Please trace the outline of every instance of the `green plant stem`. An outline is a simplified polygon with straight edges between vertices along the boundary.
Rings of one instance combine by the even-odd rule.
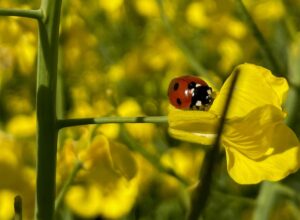
[[[199,183],[195,189],[192,197],[191,204],[191,208],[189,213],[187,217],[188,220],[197,220],[204,210],[208,199],[210,194],[210,188],[211,188],[214,171],[216,166],[219,153],[220,143],[222,133],[224,128],[226,116],[229,108],[231,99],[234,89],[236,83],[238,78],[239,73],[239,69],[235,69],[237,70],[233,73],[234,75],[229,91],[220,122],[217,132],[217,135],[212,148],[206,153],[203,164],[201,170]]]
[[[38,220],[54,220],[55,184],[56,163],[57,137],[58,132],[56,122],[56,87],[57,73],[59,28],[60,20],[61,0],[41,0],[41,9],[43,12],[44,17],[38,22],[39,32],[38,54],[37,71],[37,95],[36,99],[37,113],[37,165],[36,196],[35,219]]]
[[[37,19],[39,20],[42,19],[43,15],[42,14],[42,10],[40,9],[34,10],[12,9],[2,9],[4,8],[0,9],[0,16],[12,16],[23,17]]]
[[[295,131],[299,132],[300,128],[299,127],[299,123],[300,116],[299,112],[300,104],[300,66],[299,59],[300,61],[300,35],[294,37],[294,41],[292,41],[288,51],[288,79],[290,83],[289,83],[291,86],[285,107],[288,113],[288,117],[286,119],[287,124]]]
[[[299,204],[300,199],[298,193],[296,192],[292,189],[284,186],[279,183],[270,182],[264,181],[261,186],[259,195],[257,200],[256,209],[255,208],[254,213],[253,220],[270,219],[271,217],[272,211],[274,210],[279,201],[280,201],[284,198],[287,198],[293,200],[297,203]]]
[[[83,165],[81,161],[77,161],[74,166],[72,171],[65,183],[57,197],[55,203],[55,212],[57,213],[59,207],[63,199],[69,188],[73,182],[78,172],[82,169]]]
[[[64,119],[58,120],[57,124],[58,128],[59,129],[72,126],[86,125],[91,124],[97,124],[118,123],[165,123],[169,122],[167,116],[151,116],[131,117],[119,117],[115,116],[117,117],[110,117],[92,118],[72,119]]]
[[[275,73],[279,74],[283,74],[283,69],[282,69],[280,64],[276,58],[276,57],[270,46],[259,29],[248,11],[245,6],[242,0],[236,0],[236,1],[238,8],[241,12],[244,17],[245,22],[253,33],[254,36],[258,42],[260,46],[260,47],[264,52],[268,60],[272,67],[272,70],[276,72]]]
[[[15,197],[14,202],[14,209],[15,213],[14,220],[22,220],[22,200],[21,195],[20,197],[19,195]]]

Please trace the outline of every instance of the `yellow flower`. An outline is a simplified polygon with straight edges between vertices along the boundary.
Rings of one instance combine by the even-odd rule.
[[[219,67],[220,65],[221,70],[226,71],[232,68],[241,58],[243,53],[242,50],[239,45],[235,40],[228,38],[223,38],[225,39],[221,41],[218,47],[218,51],[221,56],[221,58],[219,62]]]
[[[172,148],[163,155],[162,154],[161,160],[162,164],[166,166],[167,167],[173,168],[176,173],[180,176],[184,177],[187,180],[192,184],[196,183],[198,180],[199,169],[201,166],[205,153],[202,149],[192,150],[186,146],[184,144],[183,146]]]
[[[71,187],[67,193],[65,199],[66,204],[76,213],[86,217],[94,217],[98,215],[102,215],[108,218],[118,218],[129,212],[133,205],[136,199],[138,191],[137,165],[134,157],[125,145],[120,143],[109,141],[104,135],[97,135],[88,146],[76,146],[75,141],[68,141],[61,152],[59,159],[64,165],[58,166],[61,176],[66,175],[65,169],[70,169],[70,165],[75,163],[78,158],[83,164],[84,169],[79,172],[78,179],[81,184],[77,184]],[[120,202],[126,205],[119,206]]]
[[[123,2],[123,0],[113,0],[111,1],[99,0],[99,4],[101,8],[102,8],[106,11],[110,13],[118,9],[122,6]]]
[[[17,137],[23,138],[30,137],[34,136],[36,131],[36,119],[35,114],[33,114],[28,116],[26,115],[18,115],[12,118],[7,124],[7,131],[11,134]]]
[[[15,47],[16,55],[16,56],[18,60],[19,67],[22,74],[27,75],[32,74],[36,57],[36,38],[34,34],[32,33],[29,33],[21,35],[19,42],[18,41]]]
[[[136,0],[134,3],[134,5],[138,13],[143,16],[147,17],[151,17],[158,16],[159,14],[159,10],[156,2],[154,1],[156,0]]]
[[[231,102],[230,107],[226,116],[226,120],[221,142],[225,149],[227,158],[227,168],[230,176],[237,182],[241,184],[254,184],[264,180],[278,181],[299,168],[299,142],[296,136],[290,128],[284,124],[284,120],[285,114],[281,108],[288,90],[288,86],[287,81],[283,78],[273,76],[269,70],[252,64],[241,64],[233,72],[239,71],[239,77],[235,87]],[[216,132],[233,77],[233,73],[225,82],[211,107],[208,111],[187,111],[171,108],[169,114],[169,133],[176,138],[187,141],[194,142],[206,145],[212,144],[216,135]]]
[[[133,179],[133,180],[129,182],[125,182],[125,180],[119,180],[115,185],[114,189],[106,192],[101,189],[98,184],[94,182],[88,185],[83,186],[79,185],[73,186],[69,191],[66,196],[66,201],[69,207],[76,213],[84,217],[94,217],[98,215],[104,216],[110,219],[118,219],[123,216],[127,214],[130,210],[134,203],[138,194],[137,179]]]
[[[189,4],[186,11],[186,18],[189,24],[190,24],[196,27],[202,28],[206,28],[208,25],[210,20],[206,14],[205,7],[204,3],[198,2],[193,2]]]
[[[15,193],[9,190],[1,190],[0,193],[0,205],[1,203],[0,210],[0,219],[6,220],[13,219],[14,214],[13,205],[12,205],[14,201]]]
[[[22,149],[23,146],[18,143],[12,136],[0,130],[0,152],[1,150],[0,159],[0,219],[13,219],[13,199],[16,195],[20,195],[23,200],[23,210],[26,210],[23,217],[25,220],[29,219],[33,219],[34,201],[34,197],[35,183],[33,182],[35,179],[35,171],[29,166],[24,162],[24,155]]]
[[[126,124],[125,126],[129,133],[134,137],[140,140],[145,142],[149,141],[153,137],[155,130],[155,126],[152,124]],[[128,98],[120,104],[117,110],[119,115],[123,117],[142,115],[144,115],[140,106],[138,102],[132,98]]]
[[[109,142],[107,138],[102,135],[97,135],[89,147],[83,151],[79,152],[79,156],[80,160],[84,162],[84,167],[88,170],[87,174],[89,178],[93,179],[105,187],[109,187],[111,183],[123,177],[129,181],[134,177],[137,171],[137,168],[135,160],[128,148],[120,143],[114,142]]]
[[[270,20],[278,20],[282,18],[285,14],[285,9],[283,4],[281,0],[268,0],[258,3],[254,8],[254,14],[255,18],[259,19]]]

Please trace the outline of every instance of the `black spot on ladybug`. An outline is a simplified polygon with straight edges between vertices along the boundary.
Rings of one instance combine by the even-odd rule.
[[[175,92],[179,87],[179,83],[175,83],[173,89]]]
[[[177,97],[176,101],[178,105],[181,105],[182,104],[180,99],[178,98]]]
[[[188,89],[192,89],[195,88],[196,84],[195,82],[190,82],[188,85]]]

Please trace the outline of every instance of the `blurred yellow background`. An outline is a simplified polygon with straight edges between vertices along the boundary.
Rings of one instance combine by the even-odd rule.
[[[237,64],[248,62],[272,68],[233,0],[218,1],[214,0],[165,0],[161,9],[157,0],[99,0],[95,1],[63,0],[60,34],[58,96],[57,112],[60,117],[68,118],[96,117],[117,115],[121,116],[166,115],[168,106],[167,91],[169,81],[176,76],[190,74],[202,76],[218,89],[226,77]],[[109,124],[97,126],[93,125],[65,129],[60,133],[57,168],[57,191],[59,192],[79,159],[83,166],[67,193],[58,215],[57,219],[120,219],[124,220],[147,219],[183,219],[189,206],[189,193],[197,182],[199,171],[205,151],[199,146],[177,141],[167,135],[167,125],[141,124]],[[32,219],[34,208],[35,174],[35,135],[36,129],[35,106],[36,61],[37,45],[37,22],[29,19],[10,17],[0,17],[0,220],[8,220],[13,218],[13,199],[16,194],[20,194],[23,199],[24,219]],[[287,74],[289,69],[289,53],[299,54],[299,23],[300,2],[296,0],[245,0],[244,2],[256,23],[272,47],[285,72],[280,74]],[[225,161],[220,158],[220,164],[214,185],[212,202],[207,208],[207,219],[214,219],[218,213],[220,219],[250,219],[258,192],[258,186],[242,187],[233,182],[227,175]],[[13,8],[34,9],[39,7],[39,1],[1,0],[0,8]],[[300,209],[286,200],[273,219],[297,219],[295,215]],[[173,169],[176,174],[185,181],[181,181],[165,172],[169,168]]]

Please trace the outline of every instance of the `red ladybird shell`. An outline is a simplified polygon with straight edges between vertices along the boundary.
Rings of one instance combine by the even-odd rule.
[[[183,76],[175,78],[171,81],[169,85],[168,92],[169,99],[171,104],[177,108],[184,109],[190,109],[191,107],[193,92],[193,90],[189,89],[190,82],[191,83],[195,83],[199,86],[207,86],[206,82],[199,78],[194,76],[186,75],[187,76]]]

